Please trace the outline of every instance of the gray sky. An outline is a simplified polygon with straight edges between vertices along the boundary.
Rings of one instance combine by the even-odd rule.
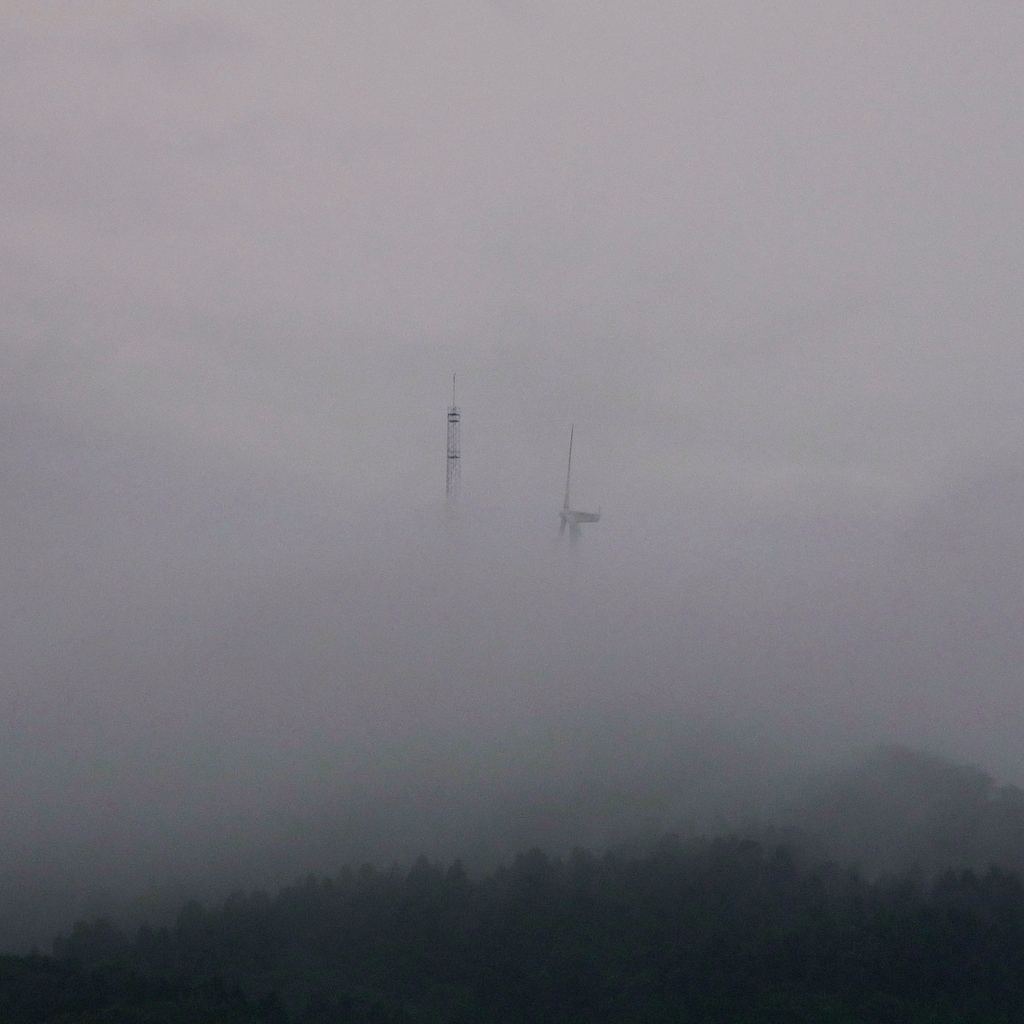
[[[494,735],[614,708],[715,717],[799,743],[907,739],[1020,774],[1024,516],[1024,281],[1024,10],[1005,2],[862,2],[423,0],[86,3],[6,1],[0,9],[0,612],[0,714],[9,816],[28,829],[104,829],[114,807],[159,835],[183,817],[292,799],[311,777],[328,778],[412,735]],[[460,374],[464,503],[458,523],[444,524],[444,417],[451,372]],[[555,545],[569,423],[576,421],[578,501],[604,511],[574,551]]]

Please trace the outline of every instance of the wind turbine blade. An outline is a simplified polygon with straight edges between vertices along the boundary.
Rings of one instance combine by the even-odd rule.
[[[571,427],[566,484],[563,509],[568,510],[570,506],[570,487],[571,465],[573,441],[574,429],[574,423]]]

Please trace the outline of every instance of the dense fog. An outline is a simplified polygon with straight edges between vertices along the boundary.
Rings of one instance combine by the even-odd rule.
[[[925,749],[1020,784],[1024,526],[1021,121],[1023,13],[1008,3],[749,3],[315,2],[154,0],[137,8],[8,4],[0,14],[0,571],[0,778],[4,794],[0,939],[41,942],[78,913],[281,879],[350,859],[407,860],[422,851],[484,865],[532,842],[603,845],[667,829],[703,831],[767,820],[808,782],[881,743]],[[455,372],[462,415],[462,496],[454,509],[444,501],[445,413]],[[557,535],[570,424],[575,423],[573,499],[603,514],[576,543]]]

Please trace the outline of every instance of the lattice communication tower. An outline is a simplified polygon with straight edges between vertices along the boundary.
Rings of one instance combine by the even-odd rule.
[[[460,411],[455,402],[455,375],[453,375],[453,397],[452,406],[448,409],[447,420],[447,457],[446,494],[449,501],[457,497],[460,484]]]

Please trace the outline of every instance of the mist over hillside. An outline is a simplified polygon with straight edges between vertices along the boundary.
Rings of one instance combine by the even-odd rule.
[[[971,846],[930,853],[915,834],[894,850],[889,819],[935,821],[949,780],[907,782],[889,764],[879,780],[853,778],[854,797],[824,781],[878,741],[913,745],[957,762],[980,763],[1011,784],[1013,711],[990,731],[991,707],[1011,700],[1016,632],[1000,624],[1020,595],[1006,568],[1017,555],[1014,488],[973,483],[932,504],[859,527],[849,516],[713,516],[691,521],[693,536],[661,555],[615,517],[576,546],[557,545],[557,522],[547,508],[519,517],[466,499],[454,521],[433,509],[345,524],[333,515],[260,530],[245,559],[203,587],[181,584],[134,602],[125,594],[98,616],[88,609],[47,656],[11,672],[2,754],[8,786],[4,848],[8,868],[0,924],[14,947],[43,943],[77,916],[111,912],[130,919],[171,914],[188,897],[217,898],[236,888],[286,883],[305,871],[334,871],[340,863],[411,861],[421,854],[487,867],[533,844],[554,851],[646,840],[668,831],[688,835],[787,827],[872,870],[916,858],[929,865],[963,860]],[[988,686],[988,709],[957,733],[953,720],[973,700],[969,678]],[[182,555],[176,571],[199,580],[213,548]],[[980,499],[985,529],[951,529]],[[882,797],[891,782],[905,803],[891,808]],[[998,617],[984,616],[977,602],[996,602]],[[961,566],[956,579],[943,575],[950,557]]]
[[[0,945],[42,944],[79,914],[164,915],[183,901],[367,860],[461,857],[483,868],[535,843],[556,851],[640,840],[665,830],[789,829],[875,871],[906,862],[978,861],[1013,844],[1024,731],[1024,345],[1022,126],[1024,12],[1008,3],[725,3],[454,0],[418,3],[155,0],[142,8],[57,1],[0,8],[0,776]],[[462,496],[457,510],[444,507],[445,417],[454,372],[462,414]],[[568,440],[574,422],[573,495],[602,513],[575,545],[557,537]],[[920,750],[992,773],[896,758],[854,767],[877,744]]]
[[[705,722],[622,714],[552,725],[485,743],[435,734],[347,760],[345,773],[291,778],[291,793],[241,814],[218,804],[217,815],[199,822],[180,819],[178,831],[112,815],[108,832],[30,845],[8,835],[0,881],[0,947],[13,951],[43,947],[77,920],[103,916],[129,927],[172,920],[190,899],[215,904],[232,892],[284,886],[307,874],[331,875],[344,865],[407,866],[423,855],[441,863],[459,860],[473,873],[490,871],[532,847],[560,857],[574,850],[645,849],[667,834],[687,838],[738,834],[790,845],[862,869],[870,876],[919,868],[927,877],[948,868],[1024,867],[1024,798],[1015,786],[999,785],[982,769],[902,748],[799,751]]]
[[[222,792],[201,817],[190,817],[197,805],[119,809],[103,819],[104,829],[54,821],[45,824],[49,834],[6,834],[0,885],[0,936],[9,949],[45,943],[79,916],[111,914],[133,920],[171,916],[189,898],[218,899],[235,889],[286,884],[307,871],[330,873],[347,863],[409,864],[419,856],[462,860],[473,869],[484,870],[533,845],[563,854],[578,845],[601,849],[624,842],[647,842],[669,831],[691,834],[723,831],[755,820],[790,790],[807,769],[767,741],[759,746],[708,724],[625,716],[569,720],[484,739],[456,733],[407,736],[335,759],[323,750],[319,764],[304,750],[300,758],[245,765],[260,799],[235,806]],[[230,775],[236,752],[211,757],[205,769]]]
[[[797,802],[783,811],[778,823],[811,841],[831,857],[871,875],[917,869],[925,878],[953,868],[983,871],[993,865],[1020,872],[1024,869],[1024,791],[1018,786],[999,782],[979,767],[954,762],[934,755],[899,747],[885,747],[844,766],[820,773],[805,788]]]

